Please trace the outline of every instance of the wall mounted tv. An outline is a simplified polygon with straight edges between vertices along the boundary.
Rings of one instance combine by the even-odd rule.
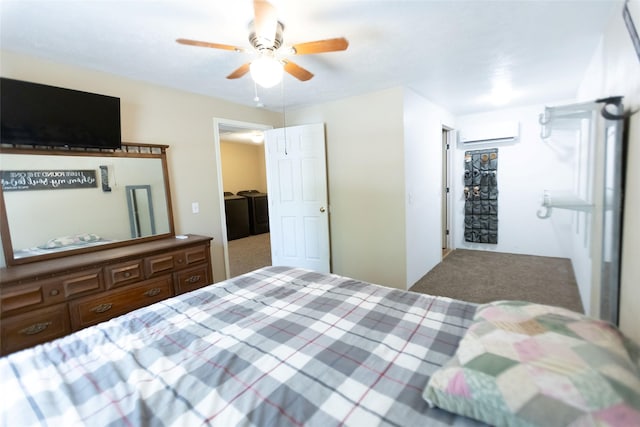
[[[116,149],[121,147],[120,98],[5,78],[0,78],[0,139],[3,144],[55,146]]]

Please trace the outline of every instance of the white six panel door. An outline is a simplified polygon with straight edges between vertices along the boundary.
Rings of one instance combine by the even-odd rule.
[[[306,268],[322,272],[330,272],[330,252],[328,219],[325,141],[323,124],[313,124],[265,131],[265,143],[267,170],[267,179],[272,256],[272,264]]]

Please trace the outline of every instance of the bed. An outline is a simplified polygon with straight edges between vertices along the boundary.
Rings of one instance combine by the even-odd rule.
[[[477,320],[477,304],[392,289],[340,276],[287,267],[268,267],[163,301],[62,338],[0,358],[0,382],[4,390],[0,412],[0,425],[87,425],[94,427],[110,425],[153,426],[157,425],[276,426],[300,425],[321,426],[466,426],[483,425],[482,418],[465,416],[463,410],[452,412],[436,401],[438,392],[427,395],[426,390],[436,374],[445,372],[440,381],[446,382],[451,363],[458,359],[461,343]],[[629,394],[622,404],[628,409],[626,421],[634,421],[635,397]],[[637,364],[629,364],[624,365],[637,376]],[[626,381],[633,392],[634,381]],[[444,391],[456,389],[449,384]]]
[[[41,245],[29,248],[15,250],[13,256],[14,259],[20,259],[33,256],[44,255],[76,249],[84,248],[92,246],[96,246],[114,242],[114,240],[105,239],[93,233],[82,233],[73,235],[63,236],[51,239]]]

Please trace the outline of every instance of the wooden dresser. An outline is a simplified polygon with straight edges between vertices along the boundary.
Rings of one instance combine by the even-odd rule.
[[[0,351],[2,355],[57,338],[78,330],[164,299],[208,285],[213,281],[210,253],[210,237],[188,235],[183,239],[172,237],[111,249],[0,269]]]

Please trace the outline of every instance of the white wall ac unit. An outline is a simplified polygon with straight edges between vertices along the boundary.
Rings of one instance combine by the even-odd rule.
[[[497,122],[479,123],[472,126],[466,126],[459,131],[459,142],[462,144],[489,143],[504,142],[516,142],[519,138],[519,122],[515,121],[509,121],[505,122]]]

